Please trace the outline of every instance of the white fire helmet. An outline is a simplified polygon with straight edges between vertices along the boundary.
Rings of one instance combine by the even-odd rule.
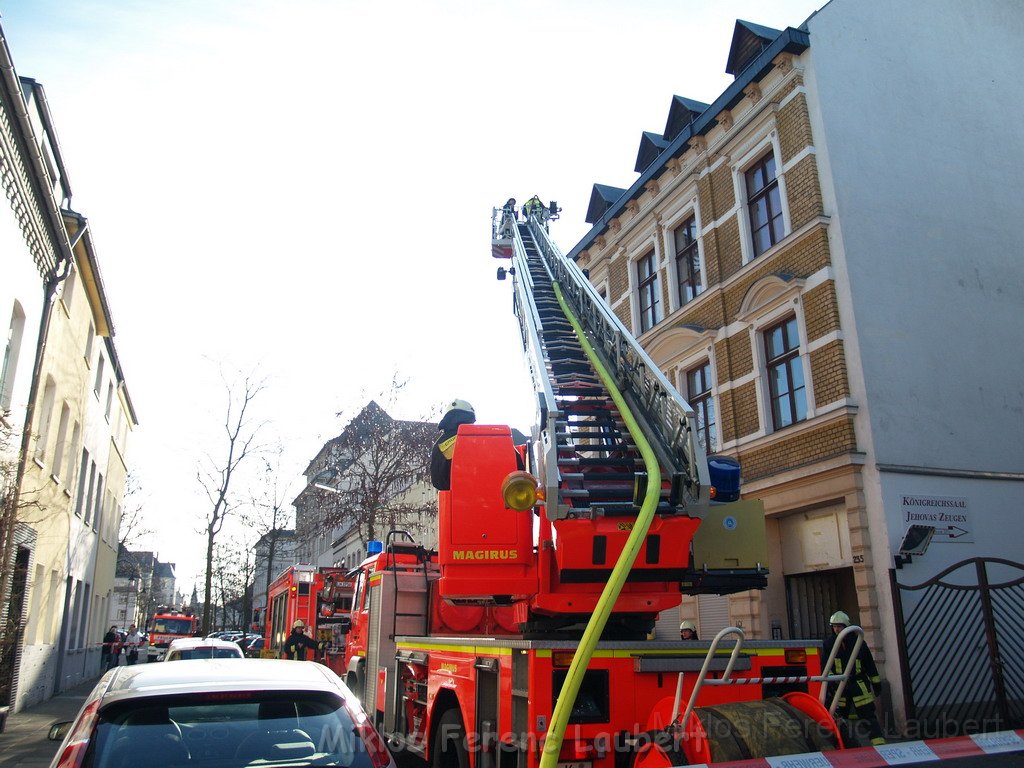
[[[469,412],[475,416],[475,411],[472,405],[468,401],[460,399],[455,399],[446,405],[445,412],[446,414],[453,410],[461,410]]]
[[[850,626],[850,617],[844,611],[837,611],[830,617],[830,624],[840,624],[846,626]]]
[[[305,629],[305,623],[300,619],[294,622],[291,629]]]

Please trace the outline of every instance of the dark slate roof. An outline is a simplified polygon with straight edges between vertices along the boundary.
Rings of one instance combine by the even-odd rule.
[[[663,137],[668,143],[673,140],[691,123],[703,112],[708,108],[708,104],[676,95],[674,95],[672,101]]]
[[[653,163],[661,152],[668,146],[669,142],[662,135],[647,131],[644,131],[642,136],[634,169],[638,173],[642,172]]]
[[[586,223],[594,223],[604,215],[604,214],[621,195],[627,191],[625,189],[599,184],[594,184],[586,218]]]
[[[765,26],[737,19],[726,67],[726,73],[736,76],[763,50],[770,45],[782,32]]]
[[[154,568],[154,577],[161,578],[166,578],[175,579],[175,563],[168,563],[157,561]]]
[[[595,241],[606,229],[609,221],[621,213],[628,201],[643,193],[648,182],[661,174],[669,160],[685,152],[691,139],[695,136],[704,135],[717,124],[716,117],[721,110],[732,108],[744,98],[744,90],[750,83],[758,81],[773,68],[773,61],[781,52],[800,54],[810,46],[809,33],[790,27],[781,32],[770,45],[759,53],[724,92],[670,143],[655,163],[645,170],[627,191],[618,190],[619,196],[612,201],[608,201],[608,194],[598,195],[599,189],[610,190],[616,189],[595,184],[587,214],[586,222],[593,225],[589,231],[572,249],[566,256],[575,259]]]

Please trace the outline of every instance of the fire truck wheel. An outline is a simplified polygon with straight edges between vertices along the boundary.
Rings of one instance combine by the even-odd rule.
[[[439,719],[434,738],[431,763],[431,768],[469,768],[469,756],[467,746],[465,729],[458,708],[453,708],[444,712]]]

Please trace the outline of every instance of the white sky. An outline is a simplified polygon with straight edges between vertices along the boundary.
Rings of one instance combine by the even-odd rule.
[[[0,0],[0,18],[17,71],[44,84],[73,190],[73,207],[90,220],[116,329],[115,341],[140,423],[129,448],[129,462],[141,483],[153,539],[144,543],[178,566],[179,588],[187,594],[201,579],[205,547],[197,531],[208,508],[194,476],[201,455],[222,456],[225,394],[219,371],[258,371],[268,386],[252,407],[284,447],[284,479],[298,493],[302,471],[324,441],[339,433],[346,419],[387,386],[395,372],[410,380],[404,403],[389,411],[398,418],[425,418],[445,400],[458,396],[472,402],[482,423],[511,423],[528,433],[534,405],[511,310],[510,283],[497,283],[489,246],[491,208],[509,197],[557,199],[564,212],[551,233],[566,252],[588,231],[585,215],[593,182],[629,187],[642,130],[663,131],[673,93],[711,103],[732,81],[723,71],[737,17],[776,28],[799,25],[826,0],[648,0],[377,2],[349,0]],[[248,497],[249,478],[238,478],[238,499]]]

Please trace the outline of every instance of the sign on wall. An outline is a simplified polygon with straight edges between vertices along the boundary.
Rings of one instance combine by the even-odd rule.
[[[936,527],[932,543],[974,543],[974,536],[966,497],[929,496],[912,494],[903,494],[901,500],[903,523],[905,532],[911,525],[928,525]]]

